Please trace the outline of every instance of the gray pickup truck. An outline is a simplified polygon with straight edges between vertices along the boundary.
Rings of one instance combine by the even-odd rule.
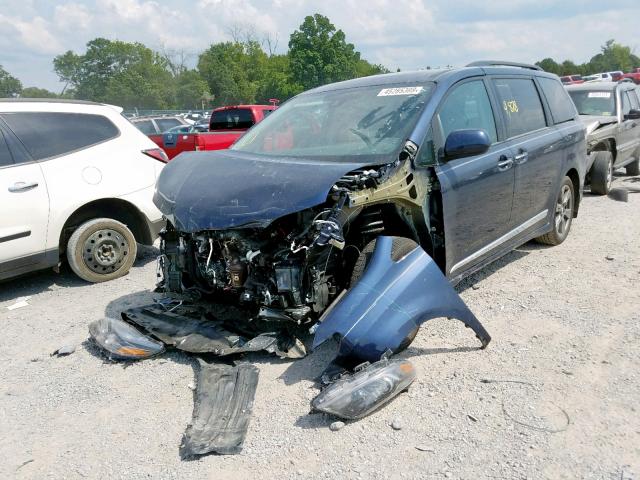
[[[640,88],[630,82],[595,82],[565,87],[576,106],[581,118],[587,129],[588,173],[585,183],[590,183],[592,193],[606,195],[610,190],[614,170],[625,166],[627,175],[640,175]]]

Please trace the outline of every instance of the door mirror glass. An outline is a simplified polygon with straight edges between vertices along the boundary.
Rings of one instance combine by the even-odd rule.
[[[636,109],[632,109],[624,116],[625,120],[638,119],[640,119],[640,110]]]
[[[444,160],[447,161],[455,159],[483,154],[488,151],[491,145],[491,141],[488,135],[484,130],[478,129],[468,129],[466,130],[456,130],[452,132],[447,136],[444,149]]]

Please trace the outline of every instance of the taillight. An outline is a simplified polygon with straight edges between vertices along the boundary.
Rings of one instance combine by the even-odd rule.
[[[148,156],[164,163],[168,163],[169,159],[167,155],[163,149],[159,148],[154,148],[152,149],[147,149],[142,151],[142,153]]]
[[[195,151],[198,151],[205,150],[205,148],[204,139],[199,135],[195,135]]]

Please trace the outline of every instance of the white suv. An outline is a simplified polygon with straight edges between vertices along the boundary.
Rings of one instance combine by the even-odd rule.
[[[161,214],[152,202],[155,180],[167,160],[165,153],[121,115],[118,107],[82,101],[0,99],[0,280],[35,270],[57,266],[65,254],[73,271],[86,281],[99,282],[113,279],[126,274],[135,261],[138,243],[151,245],[164,224]]]

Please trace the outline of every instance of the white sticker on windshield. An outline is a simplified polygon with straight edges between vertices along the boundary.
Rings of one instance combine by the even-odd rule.
[[[611,92],[589,92],[588,95],[589,98],[610,98],[611,96]]]
[[[384,89],[379,92],[377,96],[386,96],[409,95],[413,95],[421,93],[425,89],[421,86],[416,87],[404,87],[390,88]]]

